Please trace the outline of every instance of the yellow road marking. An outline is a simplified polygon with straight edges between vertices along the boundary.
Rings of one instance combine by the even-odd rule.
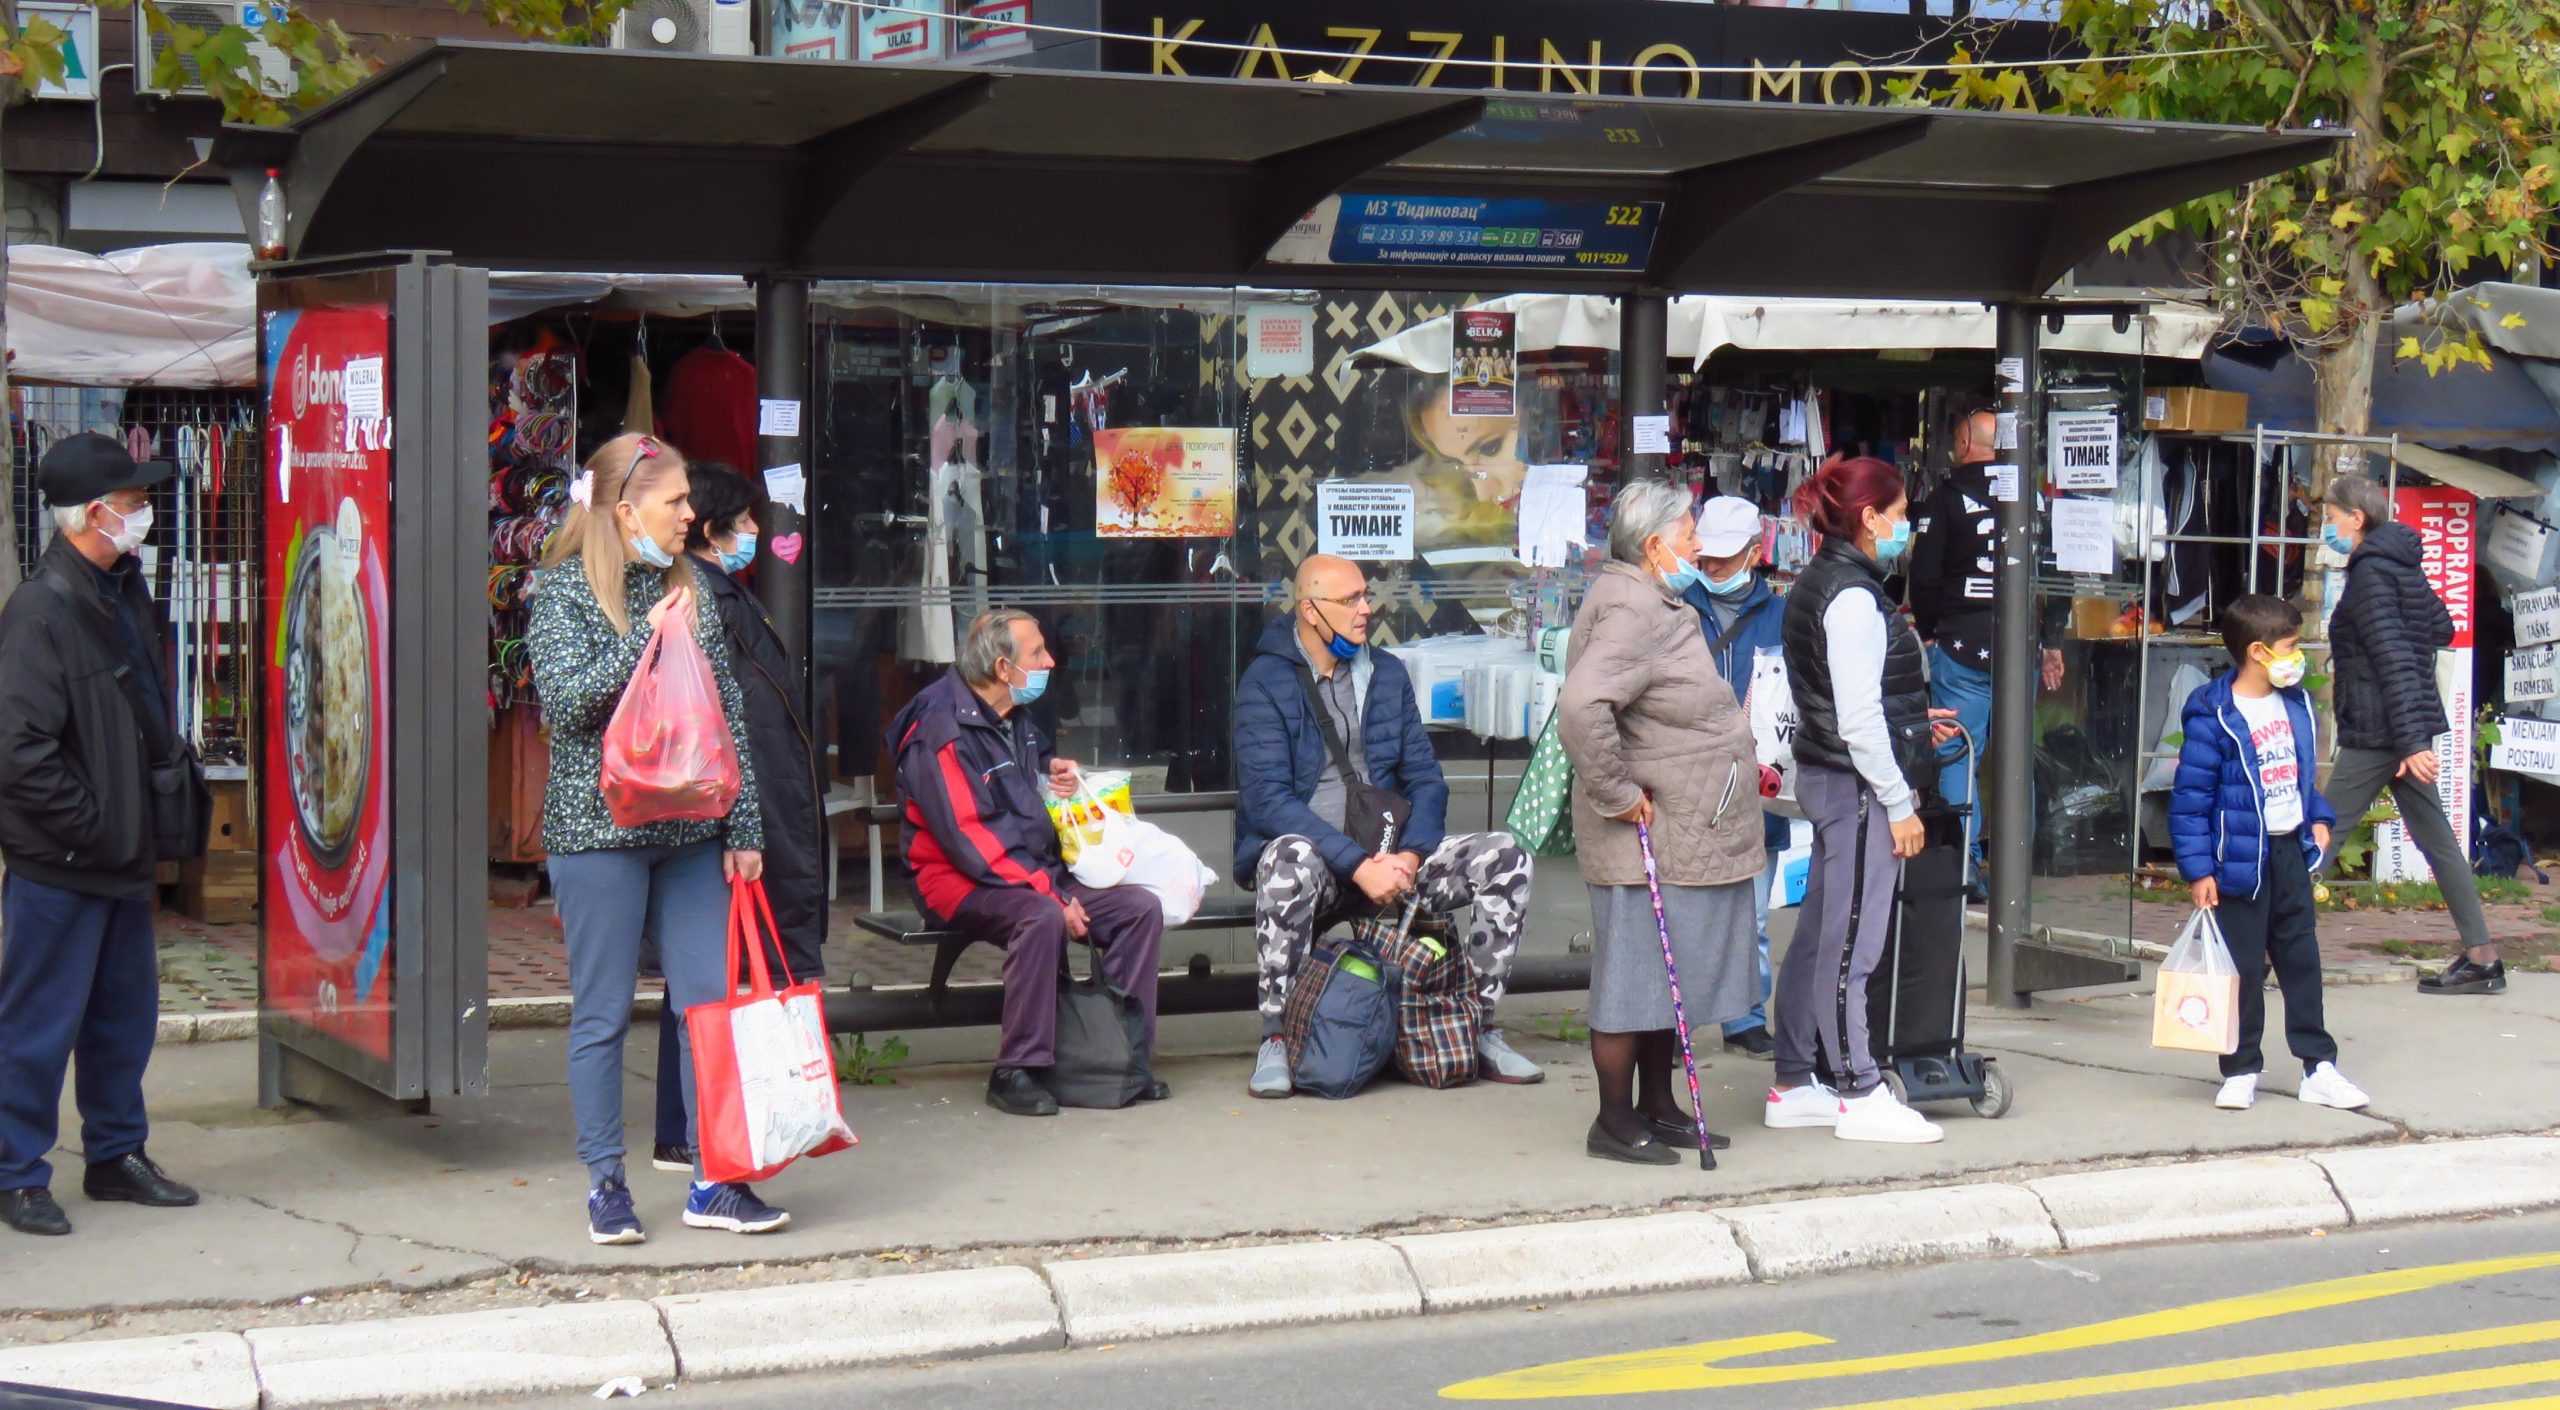
[[[2541,1361],[2346,1386],[2192,1404],[2178,1410],[2339,1410],[2392,1403],[2439,1394],[2504,1389],[2560,1381],[2560,1360]],[[2503,1410],[2528,1404],[2560,1405],[2560,1396],[2529,1401],[2498,1402]]]
[[[1455,1400],[1518,1400],[1586,1397],[1785,1384],[1989,1363],[2172,1337],[2413,1293],[2479,1278],[2560,1267],[2560,1253],[2545,1253],[2351,1276],[1970,1345],[1776,1366],[1732,1367],[1721,1362],[1830,1344],[1831,1339],[1805,1332],[1783,1332],[1543,1365],[1450,1385],[1439,1394]],[[2349,1356],[2333,1365],[2470,1348],[2451,1344],[2479,1336],[2510,1338],[2480,1342],[2477,1346],[2514,1345],[2560,1337],[2560,1323],[2534,1323],[2482,1332],[2369,1344],[2411,1348],[2380,1357],[2364,1356],[2365,1347],[2337,1347],[2202,1365],[2227,1366],[2292,1357]],[[2028,1399],[1931,1399],[1877,1403],[1944,1408],[2030,1404]],[[2171,1379],[2124,1384],[2119,1391],[2199,1382],[2195,1380]],[[2130,1375],[2175,1377],[2195,1368],[2166,1368]],[[2007,1396],[2006,1390],[1962,1394]],[[2114,1392],[2082,1389],[2076,1396]]]

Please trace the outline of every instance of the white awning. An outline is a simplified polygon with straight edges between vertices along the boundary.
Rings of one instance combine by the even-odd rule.
[[[2518,498],[2542,498],[2546,492],[2538,483],[2476,460],[2402,441],[2395,449],[2395,458],[2402,465],[2450,487],[2464,490],[2483,500]]]

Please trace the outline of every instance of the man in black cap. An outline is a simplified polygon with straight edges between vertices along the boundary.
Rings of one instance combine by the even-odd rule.
[[[0,611],[0,856],[8,871],[0,896],[0,1219],[23,1234],[68,1234],[72,1225],[48,1189],[66,1067],[76,1054],[87,1197],[165,1207],[194,1205],[197,1192],[168,1178],[147,1155],[143,1077],[156,1036],[158,972],[154,923],[156,863],[186,855],[191,844],[154,799],[155,769],[175,788],[201,787],[172,727],[156,611],[133,555],[153,523],[148,490],[173,474],[168,464],[138,465],[121,443],[86,433],[60,442],[43,457],[37,477],[57,531],[37,570]]]

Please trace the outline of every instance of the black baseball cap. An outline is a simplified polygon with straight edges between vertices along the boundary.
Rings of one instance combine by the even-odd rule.
[[[152,487],[174,476],[174,465],[164,462],[137,463],[123,442],[99,433],[82,433],[61,440],[43,455],[38,468],[37,483],[49,507],[73,507],[88,504],[116,491]]]

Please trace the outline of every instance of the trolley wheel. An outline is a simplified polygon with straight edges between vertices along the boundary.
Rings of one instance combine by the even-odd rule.
[[[1983,1066],[1983,1094],[1970,1100],[1972,1109],[1977,1116],[1984,1119],[1999,1119],[2010,1110],[2013,1100],[2013,1088],[2005,1075],[1994,1062],[1986,1061]]]
[[[1910,1105],[1910,1095],[1907,1081],[1896,1067],[1886,1066],[1880,1074],[1882,1082],[1899,1102],[1906,1106]]]

